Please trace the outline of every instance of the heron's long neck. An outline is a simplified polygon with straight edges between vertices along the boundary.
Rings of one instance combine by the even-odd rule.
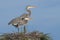
[[[27,9],[27,12],[29,13],[29,17],[31,14],[31,10]]]

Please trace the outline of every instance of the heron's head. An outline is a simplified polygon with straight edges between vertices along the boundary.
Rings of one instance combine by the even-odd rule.
[[[33,6],[29,5],[25,8],[29,9],[32,8],[36,8],[36,6]]]

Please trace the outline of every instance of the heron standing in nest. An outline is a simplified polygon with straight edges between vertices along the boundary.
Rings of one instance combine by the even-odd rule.
[[[9,26],[11,24],[18,29],[18,34],[19,32],[19,26],[25,25],[24,26],[24,33],[26,33],[26,31],[25,27],[28,22],[31,18],[30,19],[31,13],[30,7],[31,8],[35,8],[35,6],[28,5],[26,8],[27,12],[28,13],[25,13],[18,17],[11,20],[8,24]]]

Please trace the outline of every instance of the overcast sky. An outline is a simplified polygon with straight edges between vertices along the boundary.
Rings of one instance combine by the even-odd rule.
[[[13,32],[17,32],[17,29],[12,26],[13,25],[8,25],[8,22],[12,19],[21,15],[27,11],[25,9],[27,5],[33,5],[37,6],[37,8],[31,9],[32,13],[32,17],[31,15],[32,19],[28,24],[26,28],[28,29],[26,30],[30,32],[36,30],[37,30],[41,32],[47,33],[51,33],[51,37],[52,36],[54,40],[59,40],[60,38],[60,31],[59,33],[60,27],[60,0],[0,0],[0,34],[5,33]],[[23,27],[20,27],[20,31],[21,31]]]

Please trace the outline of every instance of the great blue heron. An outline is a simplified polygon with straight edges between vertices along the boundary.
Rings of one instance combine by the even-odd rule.
[[[32,19],[30,18],[31,12],[30,8],[35,8],[35,6],[30,6],[30,5],[26,7],[26,9],[28,13],[26,13],[24,14],[19,17],[13,19],[7,24],[10,25],[11,24],[17,28],[18,28],[18,33],[19,31],[19,26],[26,25],[28,22],[28,20]]]

